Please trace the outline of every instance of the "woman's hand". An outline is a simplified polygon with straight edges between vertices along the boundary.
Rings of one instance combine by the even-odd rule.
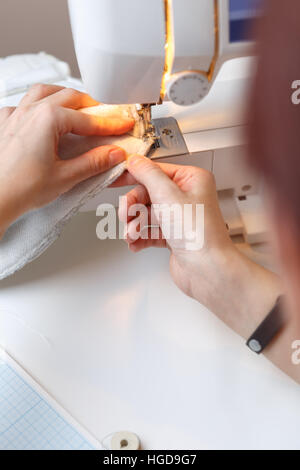
[[[272,308],[280,292],[280,283],[277,276],[251,261],[237,250],[230,238],[219,207],[214,176],[209,172],[199,168],[163,164],[156,164],[144,157],[133,156],[128,159],[128,173],[117,184],[139,184],[126,195],[119,209],[119,216],[122,222],[127,223],[127,242],[133,253],[149,247],[167,247],[171,250],[170,265],[171,274],[175,282],[183,292],[199,301],[215,313],[232,328],[244,337],[248,337]],[[144,224],[145,228],[153,222],[150,206],[156,204],[162,207],[161,215],[153,221],[162,227],[164,208],[178,203],[182,208],[185,204],[190,204],[195,208],[196,204],[204,204],[204,244],[202,248],[190,244],[190,239],[186,238],[183,230],[183,240],[175,240],[171,237],[166,240],[161,230],[159,239],[151,239],[150,230],[146,228],[149,236],[145,239],[137,234],[137,218],[130,217],[128,213],[134,204],[142,204],[148,206],[148,218]]]
[[[66,134],[71,133],[83,136],[98,135],[119,135],[127,132],[134,126],[134,120],[115,117],[109,118],[101,118],[79,112],[78,109],[99,104],[87,95],[74,90],[56,86],[36,85],[23,98],[18,108],[6,108],[0,109],[0,236],[13,221],[27,211],[46,205],[82,181],[105,171],[122,161],[126,158],[125,151],[115,146],[104,146],[96,148],[72,160],[62,161],[58,155],[58,145],[60,137]]]

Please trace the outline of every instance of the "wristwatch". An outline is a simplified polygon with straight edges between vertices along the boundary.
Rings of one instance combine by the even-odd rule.
[[[279,297],[276,302],[275,306],[273,308],[267,316],[247,341],[246,344],[251,350],[257,354],[261,354],[265,348],[269,345],[274,338],[280,331],[283,327],[285,323],[285,317],[281,307],[282,297]]]

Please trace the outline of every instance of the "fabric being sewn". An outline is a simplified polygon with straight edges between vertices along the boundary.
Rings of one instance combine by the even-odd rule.
[[[19,218],[7,231],[0,243],[0,280],[10,276],[41,255],[60,235],[65,225],[72,217],[76,215],[81,207],[115,181],[124,172],[127,162],[123,162],[110,170],[81,183],[55,201],[43,208],[28,213]],[[85,151],[98,145],[112,144],[120,146],[130,154],[135,153],[146,155],[152,145],[152,141],[145,141],[128,135],[120,137],[105,137],[79,138],[75,136],[66,136],[77,141],[76,152]],[[64,143],[62,143],[62,150],[63,158],[69,158],[73,155],[64,155]]]

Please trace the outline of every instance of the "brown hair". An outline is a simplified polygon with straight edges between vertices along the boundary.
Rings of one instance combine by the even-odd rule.
[[[250,146],[249,159],[251,164],[263,175],[275,198],[275,202],[290,213],[300,231],[300,105],[292,104],[292,97],[293,93],[292,84],[295,80],[300,80],[300,0],[266,0],[266,15],[258,22],[257,31],[259,59],[258,70],[252,93],[250,107]]]

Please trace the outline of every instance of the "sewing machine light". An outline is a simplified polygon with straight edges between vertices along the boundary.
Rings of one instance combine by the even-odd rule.
[[[175,54],[174,45],[173,17],[172,14],[172,0],[164,0],[165,27],[165,60],[163,77],[162,78],[161,91],[160,95],[161,101],[164,101],[167,91],[167,84],[170,78],[172,71],[174,59],[174,52]]]
[[[165,56],[165,64],[161,95],[162,100],[168,99],[178,105],[183,106],[190,106],[199,102],[208,94],[214,73],[216,63],[218,59],[219,51],[219,47],[218,0],[205,0],[201,5],[197,2],[189,5],[192,15],[189,15],[189,21],[205,14],[207,18],[206,25],[205,46],[203,55],[207,56],[204,61],[198,60],[197,54],[201,55],[201,42],[197,28],[193,27],[190,32],[186,26],[186,23],[182,23],[183,18],[187,18],[185,7],[177,0],[164,0],[165,10],[165,23],[166,33]],[[189,57],[189,53],[191,54],[188,63],[184,58],[185,56]],[[189,43],[189,48],[185,49],[185,42]]]

